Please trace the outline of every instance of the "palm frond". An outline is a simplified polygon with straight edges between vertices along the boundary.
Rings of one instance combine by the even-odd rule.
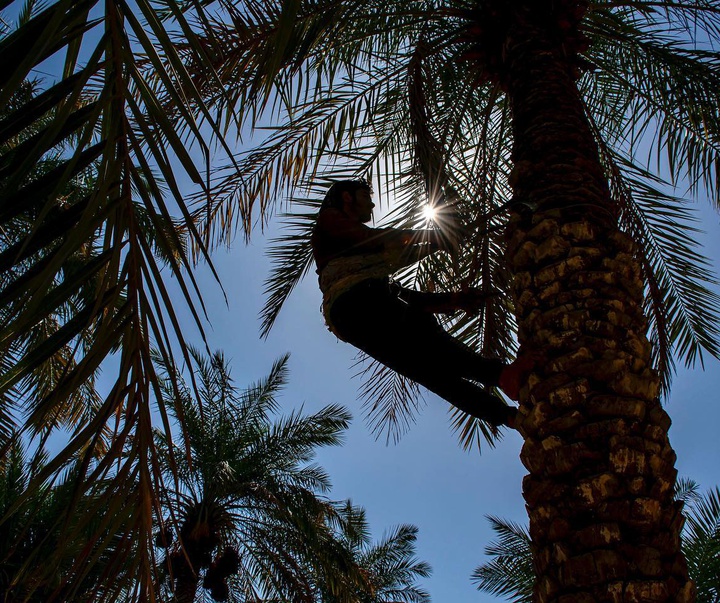
[[[344,539],[348,547],[354,550],[362,550],[370,545],[372,541],[370,528],[365,509],[358,505],[354,505],[351,500],[347,500],[342,503],[337,505],[338,514],[336,519],[338,524],[340,538]]]
[[[717,168],[720,149],[720,123],[716,109],[719,99],[720,70],[717,55],[712,49],[720,40],[720,21],[710,5],[702,2],[680,3],[658,3],[630,2],[627,7],[608,11],[592,11],[588,31],[597,40],[588,57],[598,70],[590,77],[601,81],[602,101],[610,100],[609,106],[615,107],[614,119],[600,120],[606,139],[613,144],[628,144],[631,154],[647,153],[648,162],[653,155],[658,164],[664,163],[674,183],[686,178],[692,192],[705,192],[716,200],[720,191]],[[591,103],[590,109],[611,117],[604,107]]]
[[[514,603],[530,603],[532,599],[534,576],[530,548],[530,538],[526,529],[518,525],[499,518],[491,516],[487,518],[498,538],[486,547],[485,554],[494,557],[491,561],[478,567],[473,573],[472,581],[478,584],[478,590],[492,594],[502,596]]]
[[[398,526],[384,535],[382,539],[365,550],[361,557],[360,566],[369,571],[377,599],[384,601],[404,601],[410,603],[427,603],[431,600],[429,594],[423,589],[417,586],[414,582],[419,578],[428,578],[431,572],[430,565],[415,558],[415,545],[417,538],[418,530],[416,526],[406,524]]]
[[[689,572],[695,582],[698,593],[698,601],[715,601],[720,593],[720,489],[716,487],[691,501],[686,511],[687,520],[683,533],[682,547],[688,563]]]
[[[457,433],[460,444],[464,450],[469,450],[475,448],[481,452],[483,443],[488,444],[491,448],[494,447],[501,436],[501,432],[496,428],[491,426],[487,423],[457,409],[453,407],[451,409],[451,425],[454,432]]]
[[[282,216],[282,227],[286,234],[272,241],[267,255],[272,259],[271,273],[265,282],[265,301],[261,314],[261,337],[267,337],[283,306],[294,289],[310,270],[312,259],[311,236],[320,202],[295,199],[293,203],[306,207],[315,213],[289,213]]]
[[[167,282],[171,277],[202,335],[202,302],[185,249],[187,239],[203,254],[205,249],[177,181],[182,172],[200,188],[205,181],[186,148],[195,145],[206,148],[205,133],[222,138],[222,133],[207,112],[202,98],[192,86],[167,32],[178,24],[192,39],[192,29],[182,11],[174,12],[172,22],[163,21],[150,3],[143,1],[130,7],[121,1],[94,8],[94,2],[63,1],[26,11],[19,26],[0,39],[0,55],[4,64],[0,124],[0,178],[2,182],[2,263],[5,268],[1,285],[3,374],[0,384],[3,398],[27,412],[22,429],[29,435],[70,426],[70,435],[58,453],[29,484],[27,496],[76,458],[80,459],[74,502],[98,480],[110,480],[97,503],[113,509],[133,491],[137,504],[122,508],[117,560],[134,560],[140,592],[153,590],[152,566],[142,543],[151,541],[150,509],[157,504],[159,482],[148,471],[157,461],[152,434],[154,420],[169,426],[163,401],[157,396],[157,413],[153,415],[151,391],[159,387],[150,355],[151,340],[170,365],[176,349],[187,359],[183,334]],[[108,395],[101,401],[92,391],[93,377],[105,358],[117,352],[117,373]],[[35,92],[22,95],[29,74],[55,52],[64,60],[49,83],[35,86]],[[89,563],[99,558],[110,541],[100,537],[97,550],[85,552],[76,563]],[[158,106],[158,89],[175,104]],[[75,194],[84,178],[92,183],[82,195]],[[204,116],[205,134],[196,123],[196,114]],[[87,394],[85,409],[79,413],[81,393]],[[4,417],[12,416],[14,407],[3,405]],[[81,529],[68,519],[64,524],[70,531]],[[72,503],[62,511],[70,517],[74,510]],[[82,67],[78,52],[83,47]]]
[[[420,388],[416,383],[406,378],[384,365],[360,353],[359,359],[356,365],[361,367],[359,373],[363,381],[359,396],[363,399],[363,409],[370,428],[378,439],[384,432],[386,441],[396,441],[414,424],[416,415],[425,404]]]
[[[250,416],[260,416],[266,420],[268,413],[274,412],[279,408],[274,396],[286,385],[288,377],[288,370],[289,352],[276,360],[273,364],[269,373],[266,378],[246,388],[241,394],[242,406],[243,411],[241,416],[248,412]]]
[[[639,247],[646,285],[646,310],[650,316],[651,340],[654,345],[654,357],[661,373],[665,391],[669,386],[673,369],[673,356],[680,356],[688,366],[703,360],[703,350],[717,357],[720,352],[717,342],[720,335],[720,297],[714,291],[718,281],[707,258],[701,254],[695,234],[700,232],[694,212],[687,202],[664,191],[662,180],[636,165],[626,157],[613,154],[604,146],[613,194],[623,209],[622,222],[635,240],[644,242]]]
[[[697,499],[699,495],[699,484],[692,479],[684,478],[678,478],[675,488],[675,498],[686,504]]]

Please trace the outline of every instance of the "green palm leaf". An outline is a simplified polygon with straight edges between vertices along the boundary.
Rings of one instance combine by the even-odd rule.
[[[405,524],[396,527],[384,534],[379,541],[373,542],[369,532],[369,527],[364,509],[346,501],[343,505],[338,507],[338,537],[350,551],[353,560],[360,569],[365,581],[354,586],[350,600],[359,600],[371,603],[391,603],[395,602],[420,603],[428,603],[430,599],[428,593],[417,584],[418,578],[427,578],[432,570],[427,563],[418,560],[415,555],[415,546],[418,530],[415,526]],[[321,595],[319,600],[325,603],[338,603],[344,599],[321,586]]]
[[[697,600],[702,603],[716,601],[720,593],[720,489],[716,488],[694,498],[690,501],[689,508],[686,512],[687,520],[683,534],[683,551],[687,560],[690,574],[695,582],[698,594]]]

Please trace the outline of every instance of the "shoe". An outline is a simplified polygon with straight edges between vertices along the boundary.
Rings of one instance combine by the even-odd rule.
[[[508,406],[507,408],[506,415],[499,423],[499,425],[502,425],[514,430],[516,429],[516,421],[518,413],[518,409],[516,407]]]
[[[503,392],[512,400],[518,400],[521,387],[540,360],[541,356],[539,352],[523,354],[522,351],[515,360],[503,368],[498,381],[498,385]]]

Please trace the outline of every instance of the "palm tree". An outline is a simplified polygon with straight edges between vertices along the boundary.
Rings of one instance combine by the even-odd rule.
[[[258,208],[265,219],[276,209],[271,200],[296,183],[370,171],[392,182],[400,221],[410,220],[422,198],[450,200],[471,233],[456,256],[428,262],[417,274],[438,289],[477,284],[509,293],[491,299],[477,317],[456,321],[455,331],[485,354],[510,355],[515,332],[521,346],[545,350],[549,359],[522,391],[519,428],[526,441],[521,458],[531,472],[525,487],[540,592],[545,598],[617,591],[649,601],[692,597],[677,546],[680,512],[671,498],[674,456],[666,438],[669,419],[656,400],[662,382],[667,387],[674,357],[693,363],[706,351],[717,355],[717,297],[707,289],[712,277],[692,241],[691,214],[653,165],[666,164],[671,184],[686,177],[692,194],[717,193],[718,77],[716,53],[718,13],[712,0],[670,1],[454,0],[443,3],[334,0],[221,3],[218,14],[205,12],[203,3],[171,4],[164,13],[143,0],[133,8],[108,0],[98,22],[88,3],[62,0],[36,15],[0,42],[3,71],[1,106],[34,68],[59,49],[67,51],[65,75],[38,101],[26,104],[1,124],[8,139],[51,106],[59,113],[41,137],[3,160],[13,171],[2,193],[2,224],[34,208],[44,217],[30,240],[54,250],[53,261],[37,262],[8,290],[23,299],[20,314],[2,327],[5,346],[41,317],[40,300],[68,298],[73,287],[50,289],[58,264],[99,228],[103,235],[102,290],[47,345],[6,372],[0,388],[10,388],[65,341],[92,327],[96,342],[37,411],[41,420],[114,349],[121,350],[120,373],[111,395],[48,471],[55,471],[79,450],[93,447],[95,436],[111,415],[123,418],[119,441],[93,475],[106,475],[126,442],[135,447],[119,476],[129,475],[153,458],[149,392],[154,375],[149,355],[151,334],[171,353],[163,312],[180,339],[165,287],[130,205],[133,189],[151,216],[170,215],[152,166],[162,171],[194,244],[202,252],[211,238],[229,237],[239,223],[249,232]],[[225,124],[267,125],[267,110],[288,117],[263,144],[229,164],[200,213],[188,212],[164,149],[170,147],[193,181],[204,182],[176,133],[202,139],[194,114],[216,125],[212,106]],[[298,236],[281,260],[281,279],[271,279],[269,320],[308,266],[307,244]],[[84,202],[63,213],[54,192],[95,157],[100,160],[102,185]],[[381,370],[371,392],[381,395],[374,417],[401,425],[409,388]],[[60,170],[34,184],[24,178],[47,149],[74,132],[79,142]],[[496,434],[459,415],[455,421],[466,444]],[[140,471],[140,492],[147,507],[157,492],[149,473]],[[91,50],[82,67],[76,57],[84,35]],[[149,537],[147,515],[138,515],[138,534]],[[607,546],[597,548],[597,531],[613,535]],[[183,255],[169,269],[180,280]],[[177,240],[171,233],[161,241],[169,250]],[[183,11],[195,10],[194,31]],[[85,32],[102,28],[96,39]]]
[[[338,520],[334,504],[318,495],[329,489],[329,479],[320,466],[310,464],[319,447],[338,445],[351,417],[339,406],[329,406],[308,417],[295,413],[274,422],[271,416],[280,409],[274,397],[287,381],[287,355],[277,361],[266,378],[241,392],[233,382],[221,352],[207,358],[192,349],[193,371],[203,406],[195,401],[192,387],[180,379],[168,379],[164,393],[165,401],[175,416],[183,416],[188,453],[158,432],[158,449],[168,451],[159,458],[168,483],[175,483],[162,497],[163,507],[156,542],[164,557],[166,585],[179,603],[195,601],[201,583],[214,601],[236,600],[247,601],[272,599],[306,601],[314,599],[313,575],[320,576],[331,592],[337,592],[335,584],[355,584],[362,579],[348,552],[335,537],[330,525]]]
[[[450,0],[443,2],[325,0],[263,3],[246,0],[226,7],[227,17],[214,23],[213,35],[228,42],[210,60],[225,93],[218,109],[234,108],[249,125],[279,124],[218,181],[207,219],[228,213],[229,204],[242,200],[243,216],[271,215],[280,195],[302,184],[318,199],[329,179],[371,173],[385,192],[394,194],[395,223],[410,223],[424,202],[449,203],[470,233],[456,255],[428,261],[414,275],[439,290],[470,285],[505,292],[490,299],[478,316],[456,321],[454,332],[486,355],[511,355],[514,335],[521,347],[547,355],[521,392],[518,428],[525,441],[520,457],[530,473],[524,482],[539,600],[604,600],[609,596],[641,601],[692,601],[694,592],[679,547],[681,505],[672,498],[675,455],[666,436],[671,421],[658,401],[662,385],[667,389],[675,358],[692,364],[706,353],[718,356],[718,296],[710,290],[715,277],[693,241],[692,210],[674,194],[673,184],[686,183],[692,195],[717,196],[720,74],[716,50],[720,16],[713,1]],[[278,270],[269,278],[266,328],[310,264],[308,229],[313,212],[291,216],[291,232],[274,252]],[[371,418],[399,425],[414,408],[402,383],[381,371],[372,387]],[[455,420],[465,444],[497,435],[483,425],[458,415]],[[200,65],[191,67],[198,81],[208,72]]]
[[[406,524],[398,526],[385,535],[379,542],[373,543],[369,532],[369,528],[364,509],[348,501],[339,509],[340,529],[338,537],[346,549],[350,551],[354,564],[359,567],[364,579],[363,583],[348,586],[346,592],[351,593],[349,600],[358,603],[429,603],[430,598],[427,592],[417,586],[415,582],[418,577],[429,577],[431,569],[427,562],[418,561],[415,555],[415,544],[418,530],[416,526]],[[318,586],[321,593],[319,600],[323,603],[339,603],[342,599],[328,590],[320,580]]]
[[[214,138],[223,149],[222,134],[190,82],[173,41],[179,26],[188,54],[201,64],[206,53],[191,44],[195,38],[187,16],[188,7],[163,9],[151,2],[132,3],[65,0],[51,3],[28,1],[4,2],[0,30],[0,233],[0,451],[8,452],[15,433],[64,440],[27,487],[37,492],[73,464],[79,492],[96,493],[97,483],[110,482],[94,499],[98,509],[114,509],[123,517],[130,511],[125,551],[136,557],[146,593],[152,588],[150,564],[134,541],[152,542],[152,526],[144,509],[155,504],[162,484],[145,467],[157,467],[152,432],[155,420],[168,426],[166,410],[150,391],[158,386],[150,351],[154,345],[169,363],[186,346],[176,313],[179,297],[184,298],[202,334],[199,290],[192,275],[192,253],[207,258],[207,241],[200,237],[178,181],[187,178],[201,189],[208,176],[197,165],[209,166],[210,153],[206,138]],[[115,378],[102,397],[94,389],[94,376],[110,355]],[[69,505],[64,526],[69,530],[76,507]],[[126,505],[128,493],[137,493],[139,505]],[[179,286],[171,301],[168,276]],[[166,116],[178,109],[172,124]],[[161,107],[158,95],[169,97]]]
[[[684,513],[686,521],[682,536],[682,547],[688,562],[690,576],[697,586],[697,602],[702,603],[716,603],[720,589],[720,491],[717,487],[700,495],[696,483],[685,480],[679,482],[679,499],[688,503]],[[487,517],[499,539],[487,546],[484,553],[493,559],[478,567],[473,574],[473,579],[478,585],[478,590],[492,594],[503,596],[514,603],[532,603],[533,578],[530,536],[526,528],[502,519]]]
[[[716,603],[720,597],[720,490],[718,486],[701,494],[697,492],[697,484],[691,482],[684,485],[689,490],[686,499],[688,507],[685,513],[686,521],[682,535],[682,545],[685,556],[688,562],[689,572],[697,587],[697,603]]]
[[[70,468],[58,483],[45,483],[39,491],[28,487],[48,459],[48,454],[35,453],[30,460],[19,438],[15,438],[0,464],[0,511],[5,519],[0,527],[0,556],[2,567],[0,578],[0,598],[6,602],[23,601],[38,602],[79,600],[113,600],[128,594],[126,586],[132,574],[124,563],[127,558],[123,551],[123,538],[117,537],[127,526],[122,526],[123,516],[99,515],[94,508],[105,484],[98,483],[91,492],[78,497],[75,488],[77,467]],[[72,530],[63,529],[68,505],[76,511],[69,520],[74,525]]]

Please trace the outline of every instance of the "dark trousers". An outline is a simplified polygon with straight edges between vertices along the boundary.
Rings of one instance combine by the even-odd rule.
[[[496,385],[505,364],[500,360],[484,358],[454,338],[443,329],[433,314],[401,299],[398,294],[399,288],[382,280],[369,280],[355,286],[336,300],[330,311],[330,318],[340,338],[402,375],[420,384],[466,413],[495,425],[506,423],[510,409],[503,401],[471,381],[476,381],[489,385]]]

